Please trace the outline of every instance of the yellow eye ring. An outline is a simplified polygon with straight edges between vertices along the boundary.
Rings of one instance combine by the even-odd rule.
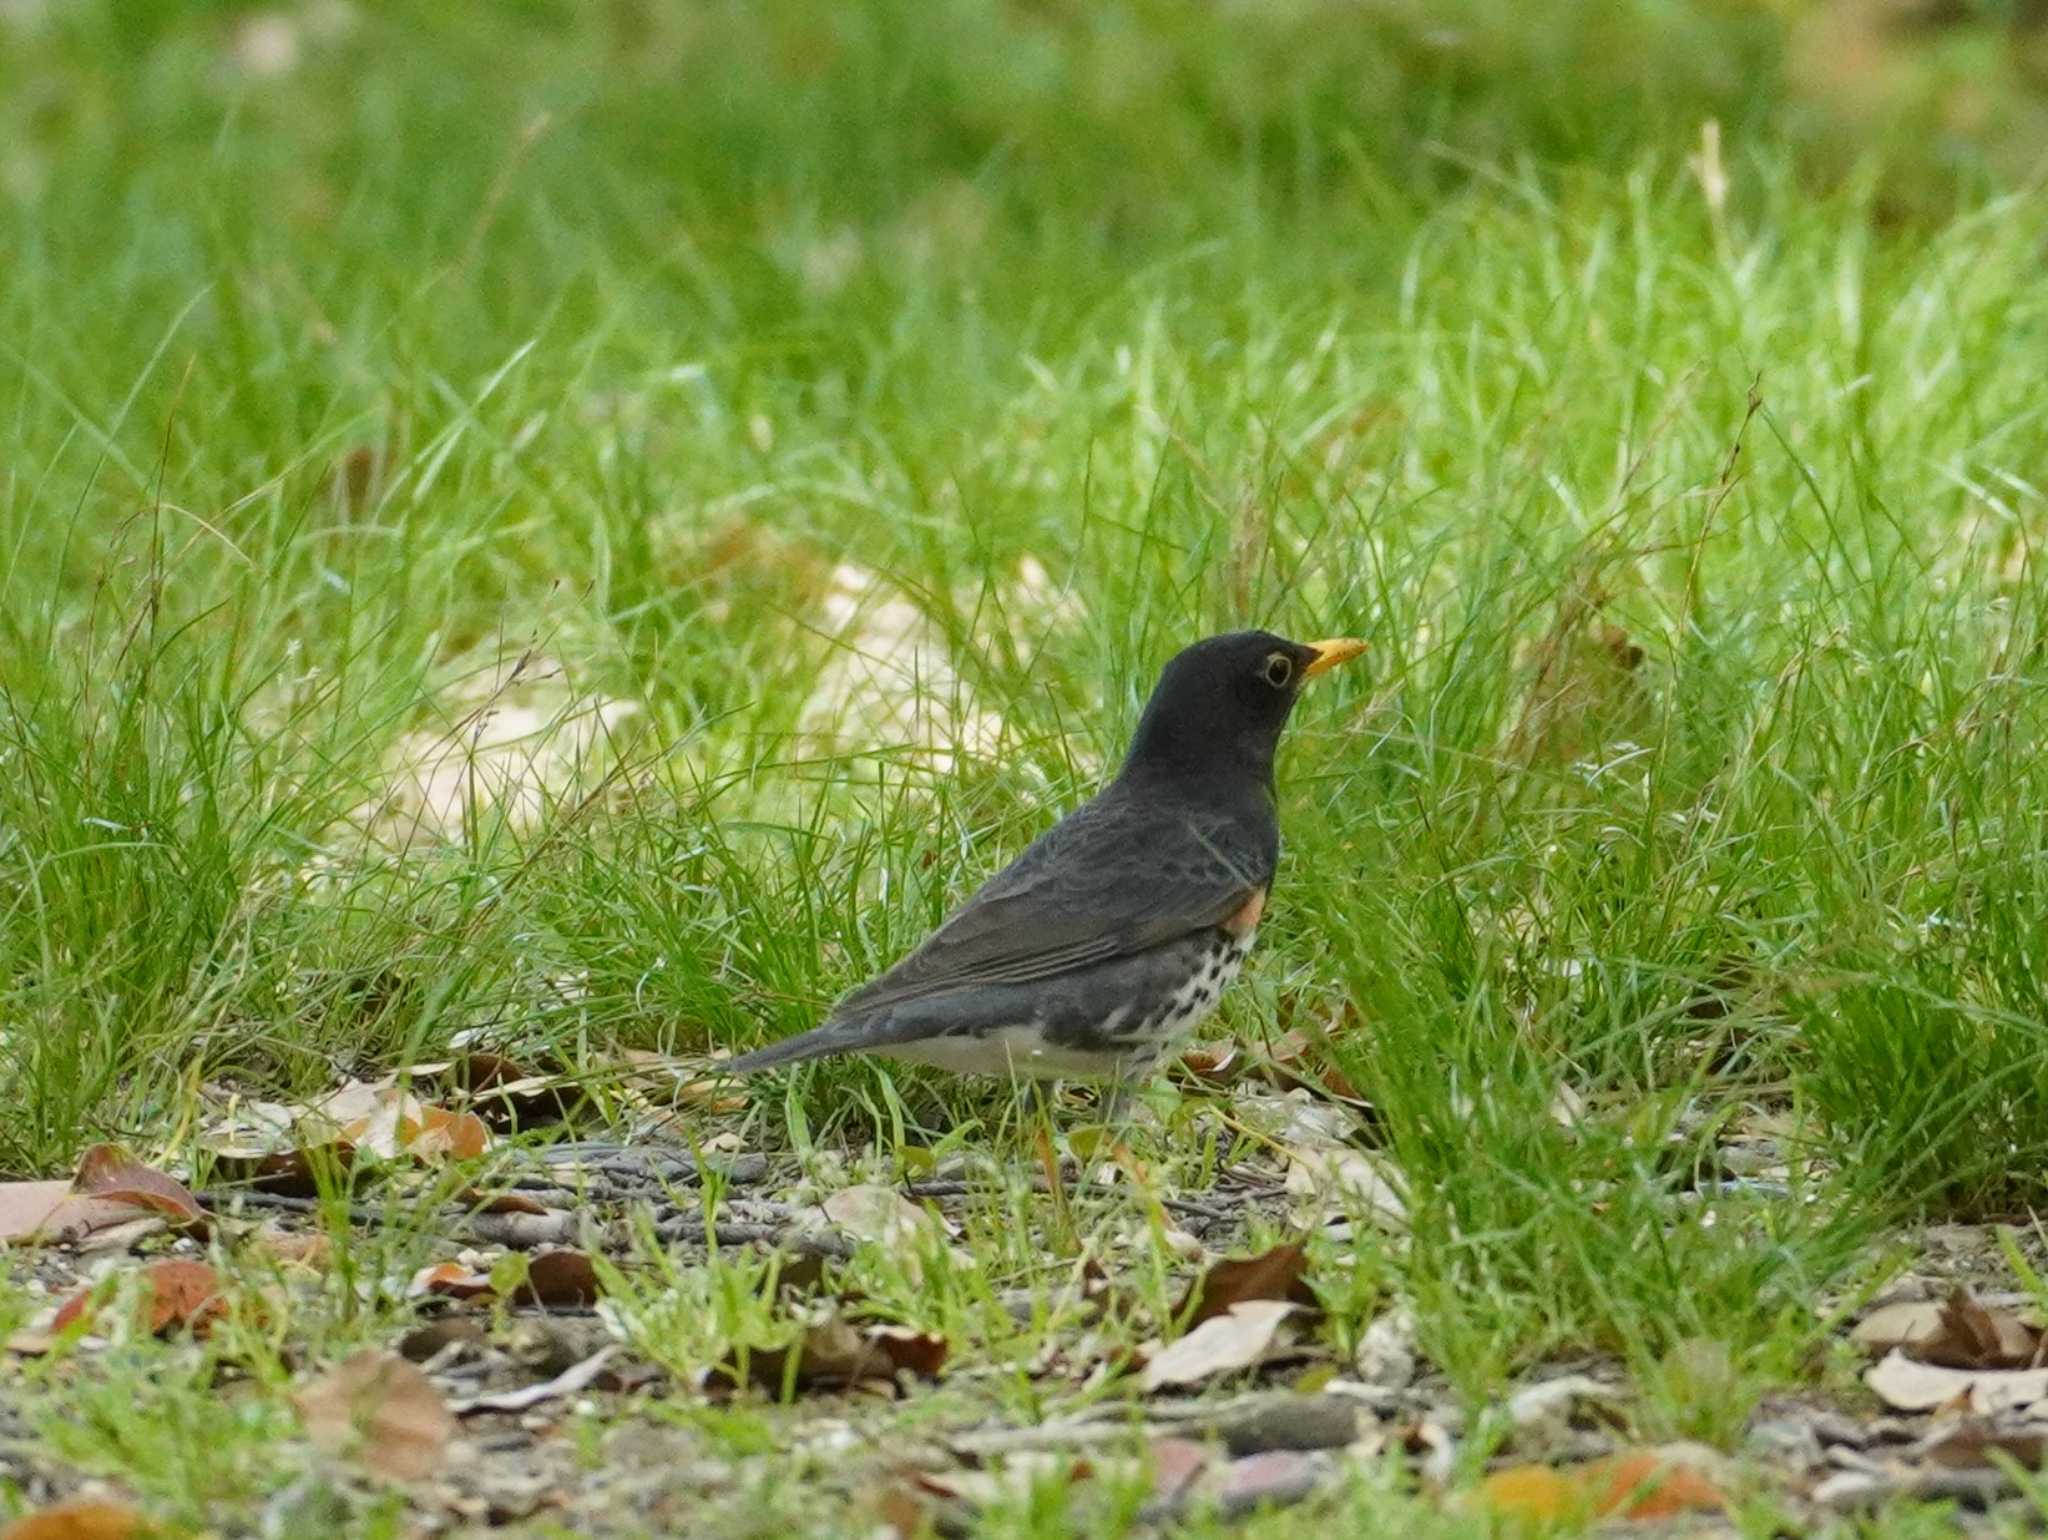
[[[1285,688],[1292,680],[1294,672],[1293,660],[1284,653],[1275,652],[1268,655],[1264,663],[1262,673],[1266,682],[1274,688]]]

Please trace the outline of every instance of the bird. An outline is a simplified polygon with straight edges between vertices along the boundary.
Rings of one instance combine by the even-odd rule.
[[[722,1062],[722,1071],[745,1074],[834,1055],[867,1054],[959,1072],[1007,1075],[1016,1080],[1107,1079],[1122,1083],[1144,1073],[1209,1015],[1251,951],[1276,869],[1280,842],[1274,756],[1303,684],[1364,652],[1366,643],[1347,637],[1302,644],[1260,629],[1197,640],[1168,661],[1144,709],[1119,771],[1099,792],[1037,838],[900,962],[840,999],[816,1028]]]

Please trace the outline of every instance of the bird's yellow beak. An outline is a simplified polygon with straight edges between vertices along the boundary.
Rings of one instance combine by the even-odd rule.
[[[1309,643],[1315,654],[1302,670],[1302,678],[1311,678],[1354,659],[1367,650],[1368,645],[1365,641],[1351,638],[1334,638]]]

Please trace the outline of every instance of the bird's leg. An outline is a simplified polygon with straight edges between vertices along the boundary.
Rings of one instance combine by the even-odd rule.
[[[1033,1100],[1038,1117],[1034,1143],[1044,1171],[1052,1201],[1055,1221],[1064,1241],[1064,1249],[1072,1250],[1078,1247],[1078,1236],[1073,1223],[1062,1178],[1051,1104],[1045,1081],[1034,1078],[1031,1083]]]

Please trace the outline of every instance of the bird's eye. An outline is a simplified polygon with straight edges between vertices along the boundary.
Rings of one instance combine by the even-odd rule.
[[[1275,688],[1285,688],[1293,678],[1294,666],[1293,661],[1285,654],[1277,652],[1269,655],[1264,664],[1263,675],[1267,683]]]

